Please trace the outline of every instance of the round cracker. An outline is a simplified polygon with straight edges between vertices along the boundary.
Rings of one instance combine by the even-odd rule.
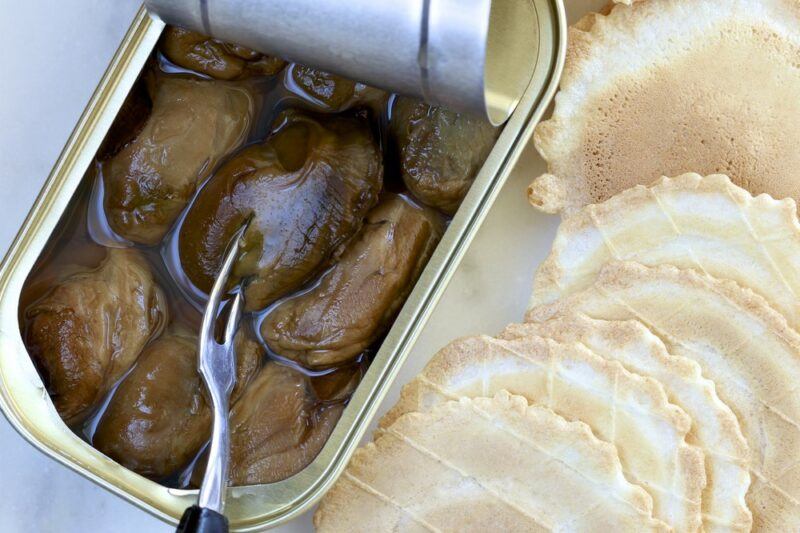
[[[720,279],[731,279],[761,295],[795,327],[800,323],[800,273],[796,265],[800,264],[800,228],[795,201],[791,199],[777,200],[765,194],[754,197],[747,191],[735,185],[724,175],[701,176],[693,173],[671,178],[663,178],[650,187],[638,186],[623,192],[600,204],[588,205],[568,217],[560,226],[550,254],[540,266],[535,277],[531,306],[547,303],[591,285],[600,269],[610,260],[633,261],[650,266],[668,264],[682,268],[695,268]]]
[[[591,287],[553,303],[533,308],[526,314],[529,321],[544,321],[560,315],[580,313],[596,319],[613,320],[637,319],[662,339],[670,353],[696,360],[706,377],[714,382],[719,396],[736,414],[750,449],[751,486],[746,497],[756,531],[800,531],[800,428],[800,397],[795,392],[800,379],[800,335],[788,325],[785,318],[770,307],[762,297],[730,280],[720,280],[693,270],[666,266],[650,267],[628,262],[612,262],[604,267]]]
[[[657,381],[627,372],[620,363],[601,358],[580,344],[564,344],[534,336],[510,340],[499,340],[484,335],[456,340],[435,355],[422,372],[402,389],[400,399],[379,424],[381,428],[387,427],[405,413],[428,410],[444,401],[466,397],[490,396],[501,389],[522,395],[532,403],[548,407],[567,419],[586,422],[599,438],[617,446],[624,471],[631,481],[643,486],[654,499],[654,516],[674,527],[676,531],[696,531],[701,524],[701,495],[705,482],[703,451],[685,441],[692,420],[679,408],[669,402],[663,388]]]
[[[596,439],[584,423],[568,422],[546,408],[529,406],[524,398],[500,392],[492,398],[463,399],[456,402],[446,402],[425,413],[411,413],[401,416],[374,441],[355,453],[346,471],[324,498],[313,519],[318,532],[391,531],[668,531],[666,525],[651,518],[652,502],[646,492],[625,480],[614,446]]]
[[[705,531],[751,531],[752,515],[746,504],[745,497],[751,482],[749,470],[749,449],[734,412],[719,399],[713,382],[703,377],[700,367],[694,360],[669,354],[663,342],[638,321],[609,321],[592,319],[580,314],[558,316],[545,322],[509,325],[500,338],[514,338],[537,335],[553,339],[561,343],[580,342],[602,357],[618,361],[629,371],[658,380],[664,387],[670,401],[683,409],[692,419],[692,428],[687,438],[688,443],[700,446],[704,452],[707,483],[702,494],[703,524]]]
[[[767,192],[776,197],[800,198],[800,154],[795,145],[800,133],[800,4],[795,0],[652,0],[614,7],[608,15],[590,14],[570,29],[568,55],[552,118],[538,125],[534,143],[548,164],[548,174],[535,180],[528,191],[532,203],[548,212],[571,211],[585,204],[602,201],[619,192],[640,183],[649,183],[664,174],[677,175],[685,172],[724,173],[753,193]]]

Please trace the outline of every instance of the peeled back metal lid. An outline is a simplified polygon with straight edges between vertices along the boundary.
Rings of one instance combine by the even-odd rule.
[[[163,0],[145,0],[148,9],[166,22],[249,47],[261,52],[330,72],[389,91],[422,98],[432,104],[484,116],[495,125],[505,122],[517,105],[531,78],[537,59],[537,16],[531,0]]]

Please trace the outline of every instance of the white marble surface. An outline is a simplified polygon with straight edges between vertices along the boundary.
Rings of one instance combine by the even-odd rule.
[[[141,0],[32,0],[27,2],[0,1],[0,166],[0,249],[4,251],[11,242],[135,12]],[[421,337],[398,381],[385,403],[394,402],[399,386],[416,372],[434,351],[459,335],[496,332],[510,321],[519,320],[527,302],[532,272],[549,247],[557,221],[535,213],[524,201],[524,186],[541,168],[541,162],[529,148],[485,223]],[[7,532],[83,532],[87,531],[144,532],[167,532],[173,529],[42,455],[18,436],[5,420],[0,418],[0,531]],[[311,526],[308,514],[282,527],[282,531],[309,531]],[[588,2],[581,0],[569,0],[571,11],[583,10]],[[606,0],[589,0],[588,4],[601,5]]]
[[[141,2],[137,0],[32,0],[25,2],[0,1],[0,153],[0,248],[4,253],[14,237]],[[51,460],[33,448],[14,431],[4,418],[0,418],[0,530],[4,532],[56,532],[117,531],[121,533],[171,531],[169,527]]]

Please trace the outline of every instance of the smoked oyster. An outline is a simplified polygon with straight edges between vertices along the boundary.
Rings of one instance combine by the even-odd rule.
[[[366,121],[356,116],[317,117],[290,110],[280,115],[273,133],[265,142],[248,147],[222,166],[201,192],[189,210],[180,232],[179,243],[180,262],[191,281],[201,290],[208,292],[217,272],[223,252],[234,232],[250,217],[250,224],[244,236],[243,253],[234,267],[233,280],[246,279],[245,298],[248,310],[263,308],[277,298],[299,288],[324,266],[334,250],[358,231],[366,214],[377,202],[383,175],[382,156]]]
[[[338,261],[313,289],[280,303],[262,323],[262,336],[273,351],[308,366],[328,366],[355,357],[369,347],[387,327],[405,300],[442,234],[443,223],[439,215],[429,209],[419,208],[400,196],[392,195],[370,212],[360,233],[348,246]]]
[[[294,63],[287,71],[286,80],[290,89],[312,101],[318,106],[327,111],[339,112],[353,107],[364,106],[371,108],[375,112],[381,111],[388,101],[389,95],[382,90],[336,75]]]
[[[172,26],[165,28],[160,45],[160,50],[169,61],[181,67],[222,80],[236,80],[256,76],[271,76],[280,72],[287,63],[281,59],[273,56],[265,55],[245,47],[217,40],[199,33]]]
[[[101,163],[104,188],[104,208],[110,226],[118,235],[136,243],[154,245],[162,239],[194,194],[198,185],[206,179],[220,160],[244,142],[253,120],[254,106],[252,97],[246,89],[230,84],[169,76],[160,76],[151,81],[152,112],[137,136],[108,160]]]
[[[231,458],[229,478],[232,485],[247,485],[277,482],[299,472],[315,458],[329,437],[344,408],[342,403],[324,404],[315,397],[309,378],[298,371],[277,363],[269,362],[245,391],[240,400],[231,412]]]
[[[457,113],[438,107],[433,107],[423,102],[400,96],[394,103],[392,114],[392,131],[399,155],[403,180],[411,192],[422,202],[447,214],[455,213],[492,148],[500,130],[484,120]]]
[[[210,438],[212,415],[206,399],[203,383],[197,369],[197,340],[189,336],[174,334],[160,337],[146,348],[132,372],[121,383],[99,421],[92,443],[97,449],[126,467],[149,478],[161,479],[174,473],[196,456],[203,444]],[[259,367],[262,351],[258,344],[241,333],[236,337],[237,376],[231,402],[236,401]]]
[[[79,271],[65,278],[26,312],[26,345],[46,384],[52,400],[61,417],[69,424],[79,424],[94,410],[107,392],[133,366],[146,342],[159,334],[167,317],[167,306],[163,292],[156,283],[145,260],[136,251],[109,248],[106,258],[97,269]]]

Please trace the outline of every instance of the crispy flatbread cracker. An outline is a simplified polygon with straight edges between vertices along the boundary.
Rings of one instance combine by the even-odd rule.
[[[526,399],[501,392],[492,398],[465,399],[443,403],[426,413],[410,413],[399,418],[373,442],[356,451],[346,471],[323,499],[313,519],[319,532],[430,531],[668,531],[666,525],[651,518],[652,501],[645,491],[625,480],[614,446],[596,439],[584,423],[568,422],[544,407],[528,406]]]
[[[705,531],[751,531],[752,516],[745,502],[745,496],[750,485],[749,450],[735,415],[718,397],[713,382],[703,377],[699,366],[694,360],[669,354],[660,339],[638,321],[609,321],[593,319],[578,314],[560,316],[541,323],[512,324],[499,337],[508,339],[535,335],[550,338],[563,343],[580,342],[601,357],[618,361],[629,371],[658,380],[664,387],[670,401],[683,409],[692,419],[692,428],[687,438],[688,443],[700,446],[704,452],[707,483],[702,495],[703,524]]]
[[[650,183],[662,175],[676,175],[692,171],[704,174],[723,173],[755,194],[766,192],[777,198],[800,198],[800,152],[795,144],[800,135],[800,73],[800,4],[795,0],[651,0],[615,6],[608,15],[590,14],[570,29],[568,54],[552,118],[538,125],[534,142],[548,165],[548,174],[534,180],[528,192],[531,203],[548,212],[568,212],[586,204],[600,202],[639,183]]]
[[[586,206],[570,216],[561,224],[550,255],[540,266],[535,279],[531,307],[550,302],[591,285],[601,267],[611,259],[633,261],[650,266],[668,264],[682,268],[695,268],[720,279],[731,279],[761,295],[796,328],[800,321],[800,232],[795,201],[791,199],[776,200],[766,194],[754,197],[721,174],[702,177],[697,174],[687,174],[674,178],[663,178],[650,187],[638,186],[623,192],[600,204]]]
[[[654,499],[654,516],[681,531],[696,531],[701,524],[701,495],[705,482],[704,457],[700,448],[687,444],[685,438],[691,426],[691,419],[679,408],[669,402],[663,388],[657,381],[628,372],[617,362],[604,359],[579,344],[563,344],[536,336],[507,340],[478,336],[455,341],[436,354],[421,373],[402,389],[400,400],[379,424],[385,429],[406,412],[427,411],[443,401],[467,397],[491,396],[501,389],[524,396],[533,404],[546,406],[565,418],[586,422],[598,438],[616,445],[625,472],[629,480],[644,487]]]
[[[784,317],[769,307],[763,298],[729,280],[719,280],[693,270],[682,270],[671,266],[647,267],[634,263],[612,262],[601,270],[595,284],[585,290],[553,303],[531,309],[526,316],[529,321],[543,321],[559,315],[581,313],[594,318],[609,320],[639,319],[664,341],[670,353],[693,359],[700,365],[704,376],[714,381],[719,396],[737,415],[743,433],[749,445],[752,481],[746,501],[753,514],[754,529],[761,531],[799,531],[800,527],[800,398],[796,391],[800,382],[800,335],[789,327]]]

